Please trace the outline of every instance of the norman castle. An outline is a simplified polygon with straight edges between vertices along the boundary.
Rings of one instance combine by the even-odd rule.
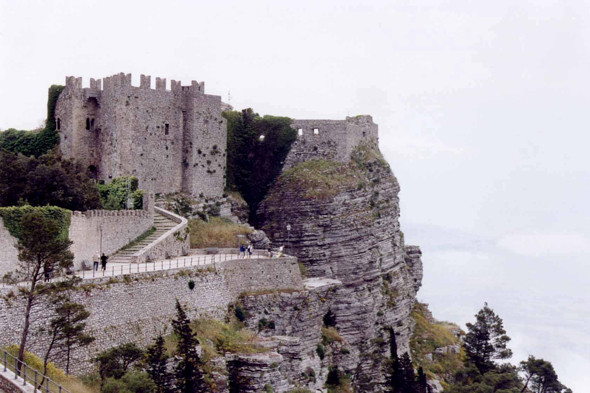
[[[180,82],[172,80],[168,91],[166,79],[156,78],[155,90],[151,88],[151,76],[141,75],[139,88],[131,85],[131,74],[120,73],[100,80],[90,79],[90,88],[82,88],[82,78],[66,77],[66,87],[59,97],[56,108],[56,121],[62,155],[67,158],[74,158],[93,171],[96,177],[107,182],[116,177],[132,175],[139,179],[139,187],[155,193],[167,193],[184,192],[193,196],[218,197],[222,195],[225,184],[227,137],[226,121],[221,115],[225,105],[219,96],[206,95],[204,83],[193,81],[190,86],[182,86]],[[363,140],[378,139],[378,128],[370,116],[357,116],[339,120],[295,120],[292,126],[298,131],[298,139],[293,145],[285,164],[285,170],[305,160],[317,158],[346,161],[357,144]]]
[[[225,119],[221,116],[222,104],[220,96],[206,95],[204,83],[193,81],[190,86],[182,86],[180,82],[171,81],[171,89],[167,90],[166,79],[156,78],[156,89],[151,89],[151,77],[142,75],[139,88],[131,85],[131,74],[120,73],[100,80],[90,79],[90,88],[82,88],[82,78],[66,77],[66,87],[59,97],[56,108],[56,123],[60,138],[60,147],[62,155],[67,158],[74,158],[92,170],[98,179],[108,181],[119,176],[132,175],[139,179],[139,187],[155,193],[183,192],[196,196],[201,194],[210,197],[222,196],[225,181],[227,135]]]

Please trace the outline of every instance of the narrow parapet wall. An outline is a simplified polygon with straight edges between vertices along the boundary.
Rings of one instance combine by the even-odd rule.
[[[297,132],[297,139],[293,144],[285,162],[283,170],[287,170],[302,162],[315,159],[334,160],[347,163],[354,148],[362,141],[378,141],[378,125],[373,123],[372,117],[368,115],[361,116],[348,117],[344,120],[294,120],[292,126]]]
[[[114,277],[91,279],[84,280],[82,288],[73,294],[72,300],[84,304],[90,313],[87,325],[89,331],[97,340],[88,348],[76,351],[72,362],[75,373],[88,372],[91,367],[90,360],[100,352],[126,342],[135,342],[143,346],[151,344],[156,336],[170,332],[170,321],[174,317],[176,298],[182,304],[190,318],[205,317],[224,319],[228,310],[228,305],[235,303],[243,293],[255,293],[261,291],[289,292],[304,289],[296,257],[272,259],[241,259],[222,263],[215,266],[184,268]],[[0,348],[16,343],[22,328],[24,303],[17,298],[8,297],[0,300],[0,332]],[[49,307],[40,306],[35,312],[37,316],[30,331],[36,331],[52,312]],[[39,337],[29,350],[41,354],[47,344],[45,338]],[[193,280],[196,286],[191,290],[188,285],[189,280]]]
[[[177,223],[177,225],[162,235],[155,241],[140,251],[133,255],[132,262],[139,263],[165,259],[176,256],[188,255],[190,247],[190,238],[188,222],[185,218],[158,207],[154,207],[156,212]]]

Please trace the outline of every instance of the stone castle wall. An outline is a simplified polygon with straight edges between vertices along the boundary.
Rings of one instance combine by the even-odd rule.
[[[75,158],[95,171],[98,178],[107,181],[120,176],[131,175],[138,177],[139,187],[157,193],[187,192],[193,195],[221,196],[225,185],[227,133],[225,120],[221,115],[221,97],[204,94],[204,84],[193,81],[190,86],[182,86],[180,82],[172,81],[171,89],[167,90],[166,79],[156,78],[156,89],[150,89],[151,77],[142,75],[139,88],[131,85],[131,75],[121,73],[99,80],[90,79],[90,88],[82,88],[82,78],[66,77],[66,87],[58,99],[56,111],[61,153],[68,158]]]
[[[294,120],[292,126],[297,132],[297,139],[293,144],[285,162],[283,170],[287,170],[303,162],[315,159],[334,160],[347,163],[354,148],[362,141],[378,140],[378,125],[374,124],[371,116],[357,116],[355,117],[348,117],[344,120]]]
[[[91,368],[90,359],[98,353],[123,343],[134,342],[144,346],[151,344],[156,336],[170,331],[170,321],[175,315],[175,302],[178,298],[190,318],[209,317],[223,320],[230,304],[236,302],[242,293],[270,289],[302,289],[302,280],[296,258],[287,257],[278,259],[243,259],[225,262],[205,270],[195,267],[120,276],[115,279],[104,278],[83,280],[86,289],[75,292],[72,300],[84,304],[90,313],[87,323],[88,329],[97,340],[89,347],[75,352],[73,364],[76,373],[85,372]],[[1,299],[0,304],[0,330],[4,332],[0,337],[0,348],[18,342],[23,320],[24,303],[16,299],[10,300]],[[32,332],[36,332],[42,323],[47,323],[51,312],[49,308],[40,306],[34,311]],[[31,350],[38,354],[42,352],[47,342],[45,338],[39,336],[31,338]],[[187,282],[192,279],[195,283],[194,291],[189,289]]]
[[[2,278],[5,274],[14,270],[18,261],[18,251],[16,246],[18,241],[15,237],[13,237],[5,227],[1,218],[0,221],[0,278]]]
[[[153,212],[142,210],[123,210],[117,211],[94,210],[83,212],[72,212],[69,236],[73,243],[70,249],[74,254],[74,270],[81,270],[83,261],[91,266],[93,255],[101,253],[111,255],[147,231],[153,226],[154,220]]]

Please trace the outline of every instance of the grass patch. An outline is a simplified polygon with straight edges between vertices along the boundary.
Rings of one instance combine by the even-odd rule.
[[[463,359],[466,356],[462,347],[459,354],[450,353],[433,355],[433,361],[429,361],[426,357],[426,355],[435,351],[435,349],[451,345],[458,344],[460,340],[448,329],[458,329],[457,325],[447,322],[439,322],[431,323],[426,316],[428,311],[425,305],[417,302],[412,313],[412,317],[416,323],[414,333],[410,341],[413,362],[416,367],[422,367],[427,374],[431,376],[434,374],[443,379],[443,382],[450,382],[452,377],[457,370],[463,368]]]
[[[211,247],[228,248],[236,248],[238,239],[236,235],[246,235],[253,231],[245,226],[234,223],[226,218],[216,217],[211,217],[208,223],[199,219],[193,219],[189,220],[191,248],[207,248]]]
[[[202,360],[207,363],[210,359],[221,356],[227,352],[233,353],[250,354],[267,352],[269,349],[261,347],[257,344],[258,340],[255,333],[245,328],[239,322],[225,323],[217,320],[205,319],[193,320],[191,325],[199,340],[203,349],[203,356]],[[178,339],[173,333],[165,338],[165,347],[168,354],[173,355],[176,351]]]
[[[120,249],[120,251],[125,250],[131,248],[135,246],[144,240],[155,232],[156,232],[156,227],[154,226],[148,230],[131,242],[126,245]]]
[[[71,375],[66,375],[64,371],[57,367],[53,362],[49,362],[47,376],[55,382],[73,393],[100,393],[100,384],[94,384],[90,385],[86,384],[76,377]],[[43,360],[34,354],[26,351],[24,361],[31,368],[37,371],[42,375],[43,369]],[[19,345],[12,345],[4,349],[13,356],[18,357]],[[14,364],[8,359],[8,368],[14,371]],[[51,391],[57,393],[58,393],[58,389],[51,383]]]
[[[337,330],[333,327],[322,327],[322,342],[325,344],[331,344],[335,342],[342,342],[344,341]]]

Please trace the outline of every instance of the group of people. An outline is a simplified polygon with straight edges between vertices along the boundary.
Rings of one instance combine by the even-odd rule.
[[[101,257],[98,253],[94,255],[93,260],[93,270],[98,271],[99,264],[99,260],[101,265],[101,269],[106,272],[106,269],[108,258],[103,252]]]
[[[253,252],[253,245],[250,243],[249,242],[247,246],[246,246],[243,244],[240,245],[239,254],[239,258],[249,258],[252,256]]]
[[[249,258],[252,256],[253,252],[253,247],[252,243],[248,243],[248,245],[241,244],[239,249],[239,253],[238,257],[241,258]],[[271,258],[277,258],[281,257],[284,249],[284,245],[280,246],[277,253],[275,255],[273,251],[272,245],[269,245],[268,250],[268,257]]]

